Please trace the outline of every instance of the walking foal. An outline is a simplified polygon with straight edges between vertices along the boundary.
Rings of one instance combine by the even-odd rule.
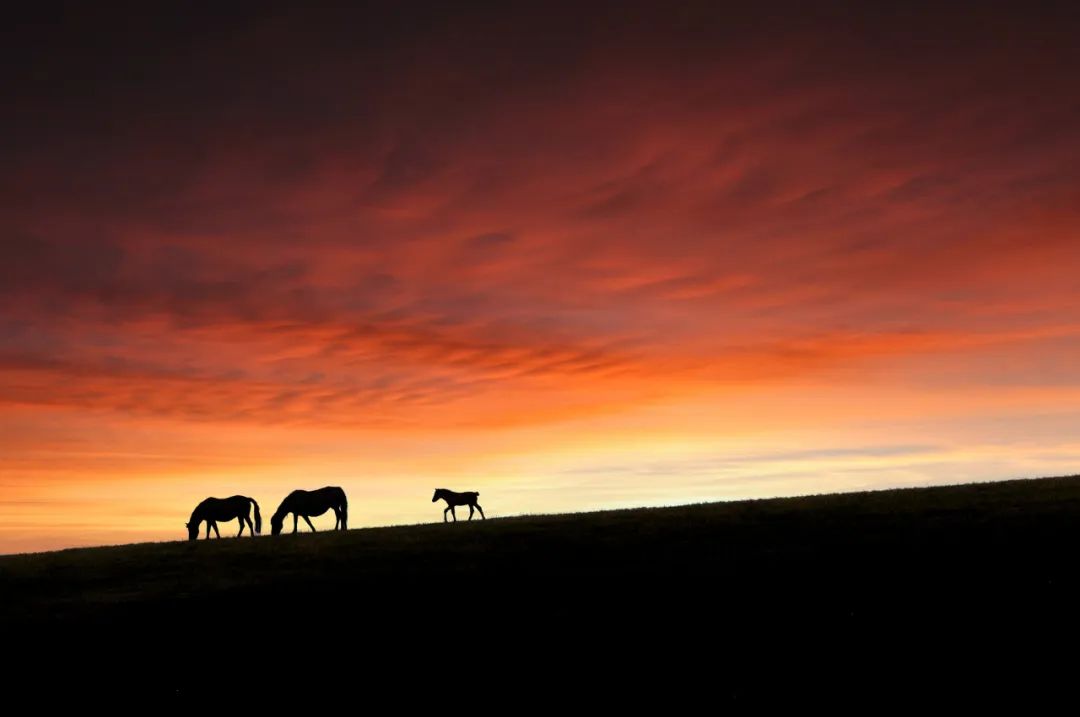
[[[445,500],[448,506],[444,511],[444,522],[447,522],[447,511],[451,514],[456,522],[456,517],[455,506],[467,505],[470,509],[469,521],[473,519],[474,509],[479,511],[483,519],[487,520],[483,511],[477,500],[480,492],[463,492],[459,493],[446,489],[440,488],[435,490],[432,500],[433,503],[441,499]]]

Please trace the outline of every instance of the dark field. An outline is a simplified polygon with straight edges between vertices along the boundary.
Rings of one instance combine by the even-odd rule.
[[[8,652],[30,675],[40,668],[90,679],[98,689],[113,689],[101,675],[141,675],[129,687],[183,697],[243,679],[270,689],[281,679],[324,678],[350,691],[414,706],[427,701],[557,700],[570,694],[611,705],[682,704],[681,700],[754,701],[779,696],[764,685],[803,685],[818,700],[843,683],[846,696],[872,683],[907,692],[979,679],[984,695],[1002,669],[1015,681],[1035,673],[1049,681],[1057,669],[1072,670],[1080,611],[1077,548],[1080,531],[1080,476],[988,484],[569,515],[544,516],[268,537],[133,545],[0,558],[0,626]],[[439,683],[461,684],[444,694]]]

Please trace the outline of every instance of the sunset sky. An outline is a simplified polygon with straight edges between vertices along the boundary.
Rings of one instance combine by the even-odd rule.
[[[431,489],[479,490],[488,517],[1080,473],[1080,22],[1040,3],[899,4],[886,12],[859,4],[549,3],[384,3],[361,10],[315,10],[274,3],[233,4],[222,10],[42,6],[5,19],[0,44],[0,553],[79,545],[183,538],[188,513],[205,496],[252,495],[267,517],[291,488],[342,485],[350,497],[350,527],[441,520]]]

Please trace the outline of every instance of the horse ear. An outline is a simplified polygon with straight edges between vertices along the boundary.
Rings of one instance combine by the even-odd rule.
[[[190,523],[185,523],[185,527],[189,528],[190,527]]]

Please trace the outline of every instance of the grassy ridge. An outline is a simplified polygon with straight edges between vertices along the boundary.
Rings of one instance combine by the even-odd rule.
[[[371,670],[431,659],[430,670],[483,669],[511,680],[520,666],[551,669],[538,645],[559,646],[565,664],[623,663],[626,670],[648,661],[650,678],[690,674],[707,666],[689,659],[705,646],[725,645],[708,669],[730,675],[757,674],[747,655],[785,645],[773,661],[799,649],[840,649],[847,655],[896,655],[899,649],[964,634],[969,648],[988,635],[1000,640],[1074,629],[1079,610],[1080,477],[1075,477],[580,514],[554,515],[268,537],[91,548],[0,558],[0,624],[7,634],[57,634],[70,643],[120,642],[126,652],[174,660],[179,675],[195,666],[207,647],[191,636],[237,634],[256,651],[274,653],[284,645],[332,638],[384,657]],[[441,650],[454,644],[455,660],[447,662]]]
[[[385,580],[393,577],[478,578],[489,572],[516,577],[534,573],[552,577],[585,569],[613,575],[680,572],[685,577],[712,573],[717,568],[761,561],[811,561],[824,555],[882,550],[882,557],[900,558],[939,550],[987,552],[1018,540],[1028,541],[1076,526],[1080,536],[1080,476],[1046,479],[587,513],[527,516],[445,525],[441,523],[269,537],[148,543],[0,557],[4,619],[29,619],[40,615],[76,617],[110,605],[167,599],[199,598],[266,585],[309,584]]]

